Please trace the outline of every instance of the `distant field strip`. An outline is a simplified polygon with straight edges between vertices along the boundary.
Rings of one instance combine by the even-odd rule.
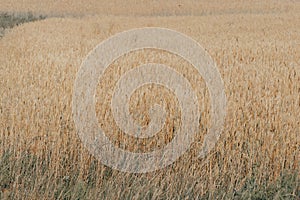
[[[48,0],[44,1],[34,0],[16,0],[12,1],[8,0],[1,0],[0,11],[7,12],[32,12],[45,15],[64,16],[75,16],[98,15],[125,15],[130,16],[134,15],[139,16],[158,16],[181,15],[206,15],[248,13],[258,14],[279,13],[299,13],[300,7],[299,1],[287,0],[283,1],[273,0],[268,0],[262,1],[258,0],[250,1],[226,0],[222,1],[214,0],[209,1],[201,0],[190,0],[186,1],[172,0],[159,1],[153,0],[138,1],[134,0],[129,0],[125,1],[119,0],[100,0],[102,1],[92,0],[86,1],[82,0],[78,1],[72,0],[52,1]]]

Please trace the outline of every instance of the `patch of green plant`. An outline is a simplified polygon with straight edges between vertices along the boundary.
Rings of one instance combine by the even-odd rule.
[[[270,184],[266,182],[259,184],[257,182],[258,178],[256,174],[246,180],[243,186],[239,190],[235,190],[231,191],[226,187],[220,188],[219,190],[215,191],[213,195],[209,192],[201,198],[206,199],[237,199],[235,200],[242,199],[260,200],[277,199],[281,199],[296,200],[300,199],[300,180],[298,175],[299,171],[292,171],[294,172],[288,171],[290,172],[283,172],[275,182]]]
[[[283,173],[278,179],[276,182],[266,187],[267,186],[262,186],[256,187],[253,185],[253,181],[251,181],[247,182],[245,186],[240,192],[240,196],[244,198],[259,199],[299,199],[300,197],[300,192],[299,188],[300,186],[299,179],[297,179],[296,173]]]

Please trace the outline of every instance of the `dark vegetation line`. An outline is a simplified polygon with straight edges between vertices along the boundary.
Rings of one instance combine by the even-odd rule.
[[[21,24],[34,21],[46,19],[47,17],[48,16],[42,15],[35,15],[32,13],[31,12],[27,13],[13,13],[1,12],[0,10],[0,38],[3,37],[6,29],[10,29]]]

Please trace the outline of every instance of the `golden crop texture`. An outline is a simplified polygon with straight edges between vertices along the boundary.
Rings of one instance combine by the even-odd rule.
[[[97,102],[96,108],[99,124],[117,146],[126,150],[142,152],[164,146],[173,136],[173,130],[181,126],[176,117],[180,114],[176,99],[168,90],[157,86],[145,86],[133,94],[130,104],[130,110],[135,120],[144,126],[150,122],[147,112],[152,103],[163,99],[163,103],[170,111],[165,128],[154,138],[147,140],[137,140],[127,136],[119,130],[112,118],[109,102],[115,83],[125,71],[147,62],[159,62],[170,65],[186,76],[197,93],[202,114],[196,141],[188,152],[173,164],[159,171],[135,176],[135,185],[122,188],[125,180],[129,180],[129,174],[113,171],[112,178],[107,180],[112,186],[106,189],[108,198],[121,197],[133,187],[137,199],[142,192],[151,190],[154,199],[164,193],[166,198],[173,198],[185,191],[191,191],[192,197],[202,196],[210,190],[210,195],[222,185],[227,185],[231,189],[239,189],[252,174],[257,174],[257,184],[274,182],[284,171],[293,170],[299,172],[300,156],[300,5],[291,1],[257,1],[244,3],[240,1],[224,1],[219,5],[217,1],[187,1],[183,3],[168,0],[165,6],[160,7],[158,1],[149,1],[152,6],[147,9],[142,1],[134,5],[119,0],[120,6],[115,6],[117,1],[97,1],[87,4],[85,0],[74,4],[70,1],[59,1],[52,3],[45,1],[40,5],[39,1],[27,0],[16,3],[12,1],[1,1],[0,10],[15,12],[35,11],[53,16],[79,16],[81,17],[55,18],[25,24],[9,30],[0,41],[0,123],[1,153],[13,146],[15,158],[22,157],[23,152],[32,153],[42,160],[48,160],[50,164],[50,175],[56,178],[69,176],[69,171],[76,166],[83,182],[88,175],[89,166],[96,161],[83,146],[77,135],[72,116],[72,97],[75,78],[82,62],[90,51],[100,42],[117,33],[134,28],[149,27],[165,27],[181,32],[193,38],[205,48],[216,63],[223,79],[227,98],[227,113],[223,132],[215,148],[203,159],[197,159],[197,154],[204,135],[210,126],[209,94],[202,77],[196,76],[190,64],[178,56],[162,51],[150,49],[133,52],[116,60],[99,80],[96,96]],[[103,185],[107,168],[98,162],[98,168],[94,175],[98,177],[94,193]],[[38,185],[33,190],[31,198],[39,198]],[[42,178],[36,178],[36,185],[43,184]],[[61,167],[62,162],[68,163],[67,167]]]

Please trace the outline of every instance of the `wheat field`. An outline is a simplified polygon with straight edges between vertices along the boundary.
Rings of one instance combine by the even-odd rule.
[[[84,2],[61,1],[55,3],[30,0],[22,1],[1,1],[0,11],[14,13],[32,12],[49,16],[46,20],[26,23],[8,30],[0,40],[0,146],[0,199],[300,199],[300,20],[300,3],[296,1],[248,1],[228,0],[220,2],[216,1],[166,1],[162,3],[158,1],[90,1],[88,5]],[[121,57],[112,63],[99,81],[96,94],[96,111],[99,124],[116,146],[130,151],[143,152],[163,147],[174,137],[174,131],[181,125],[176,116],[181,115],[176,99],[170,91],[158,86],[146,85],[133,94],[130,103],[130,111],[136,121],[144,126],[149,123],[148,108],[163,99],[163,104],[168,107],[169,114],[164,128],[156,137],[147,140],[135,139],[124,134],[115,124],[110,107],[111,94],[116,83],[125,72],[141,64],[152,62],[163,63],[171,66],[187,78],[196,92],[202,114],[198,133],[189,151],[172,164],[160,170],[143,174],[132,174],[118,171],[105,166],[89,153],[78,137],[72,114],[72,98],[75,79],[82,62],[91,50],[102,41],[119,32],[140,27],[164,27],[186,34],[201,44],[214,60],[223,79],[227,101],[227,113],[223,131],[215,147],[206,157],[201,159],[197,157],[204,136],[213,122],[210,121],[209,93],[201,76],[197,75],[189,63],[180,57],[164,51],[149,49],[137,51]]]

